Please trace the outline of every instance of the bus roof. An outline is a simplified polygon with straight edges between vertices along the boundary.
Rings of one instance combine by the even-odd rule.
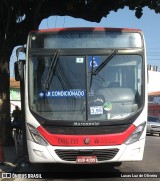
[[[38,32],[36,33],[40,32],[38,33],[43,32],[52,32],[67,31],[73,31],[78,30],[83,31],[88,30],[92,31],[90,30],[95,31],[114,31],[129,32],[141,32],[143,31],[139,29],[129,28],[114,28],[98,27],[73,27],[69,28],[50,28],[48,29],[34,30],[30,32]]]
[[[120,28],[116,28],[94,27],[76,27],[74,28],[55,28],[51,29],[37,30],[30,32],[29,37],[30,45],[29,43],[30,48],[64,48],[68,49],[69,47],[72,48],[126,48],[130,47],[135,48],[139,48],[143,46],[142,34],[143,34],[141,30],[137,29]],[[74,46],[70,43],[74,41]],[[66,41],[65,45],[64,41]],[[76,46],[75,44],[76,41]]]

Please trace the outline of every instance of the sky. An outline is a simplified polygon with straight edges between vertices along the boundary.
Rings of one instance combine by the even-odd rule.
[[[138,20],[135,16],[135,12],[128,9],[127,7],[116,12],[111,12],[106,18],[102,18],[102,20],[98,23],[94,22],[90,22],[82,19],[70,17],[68,16],[52,16],[46,19],[42,20],[42,21],[39,26],[39,29],[57,28],[74,27],[105,27],[126,28],[135,28],[140,29],[143,31],[145,38],[147,54],[147,63],[154,66],[158,66],[158,71],[160,71],[160,14],[156,14],[153,10],[151,10],[148,8],[144,8],[143,11],[143,16],[139,19]],[[11,56],[10,67],[10,74],[12,78],[14,76],[13,67],[15,60],[16,62],[15,48]]]

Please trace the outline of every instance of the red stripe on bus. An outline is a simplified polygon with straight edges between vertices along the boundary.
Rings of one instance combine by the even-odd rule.
[[[37,129],[42,136],[47,140],[50,145],[57,146],[107,146],[120,145],[124,143],[129,136],[133,133],[137,126],[131,125],[127,130],[121,133],[115,134],[96,135],[68,135],[52,134],[48,132],[41,126],[40,125]]]

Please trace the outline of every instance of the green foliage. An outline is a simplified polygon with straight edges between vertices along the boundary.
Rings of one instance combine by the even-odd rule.
[[[82,18],[91,21],[99,22],[103,17],[107,17],[108,14],[112,11],[116,12],[120,9],[127,7],[134,12],[136,17],[140,19],[143,14],[143,7],[147,7],[155,11],[155,13],[160,13],[160,0],[114,0],[63,0],[22,0],[6,0],[4,1],[0,1],[0,27],[1,25],[0,33],[0,40],[10,38],[15,40],[15,44],[20,43],[26,41],[26,38],[24,38],[27,34],[29,30],[33,29],[37,29],[39,24],[43,19],[48,17],[52,15],[68,15],[77,18]],[[20,36],[21,34],[21,38],[19,38]]]

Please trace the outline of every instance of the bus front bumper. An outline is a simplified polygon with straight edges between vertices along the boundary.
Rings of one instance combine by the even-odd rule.
[[[72,147],[68,147],[50,146],[52,145],[47,146],[43,146],[35,143],[35,142],[28,140],[27,141],[29,157],[29,161],[33,163],[64,163],[77,164],[84,163],[88,164],[93,162],[87,162],[82,160],[79,162],[77,162],[78,158],[86,159],[87,160],[93,158],[94,158],[94,163],[108,163],[113,162],[134,161],[139,161],[143,159],[143,155],[145,142],[145,139],[142,139],[137,142],[129,145],[121,144],[123,145],[109,146],[98,146]]]

